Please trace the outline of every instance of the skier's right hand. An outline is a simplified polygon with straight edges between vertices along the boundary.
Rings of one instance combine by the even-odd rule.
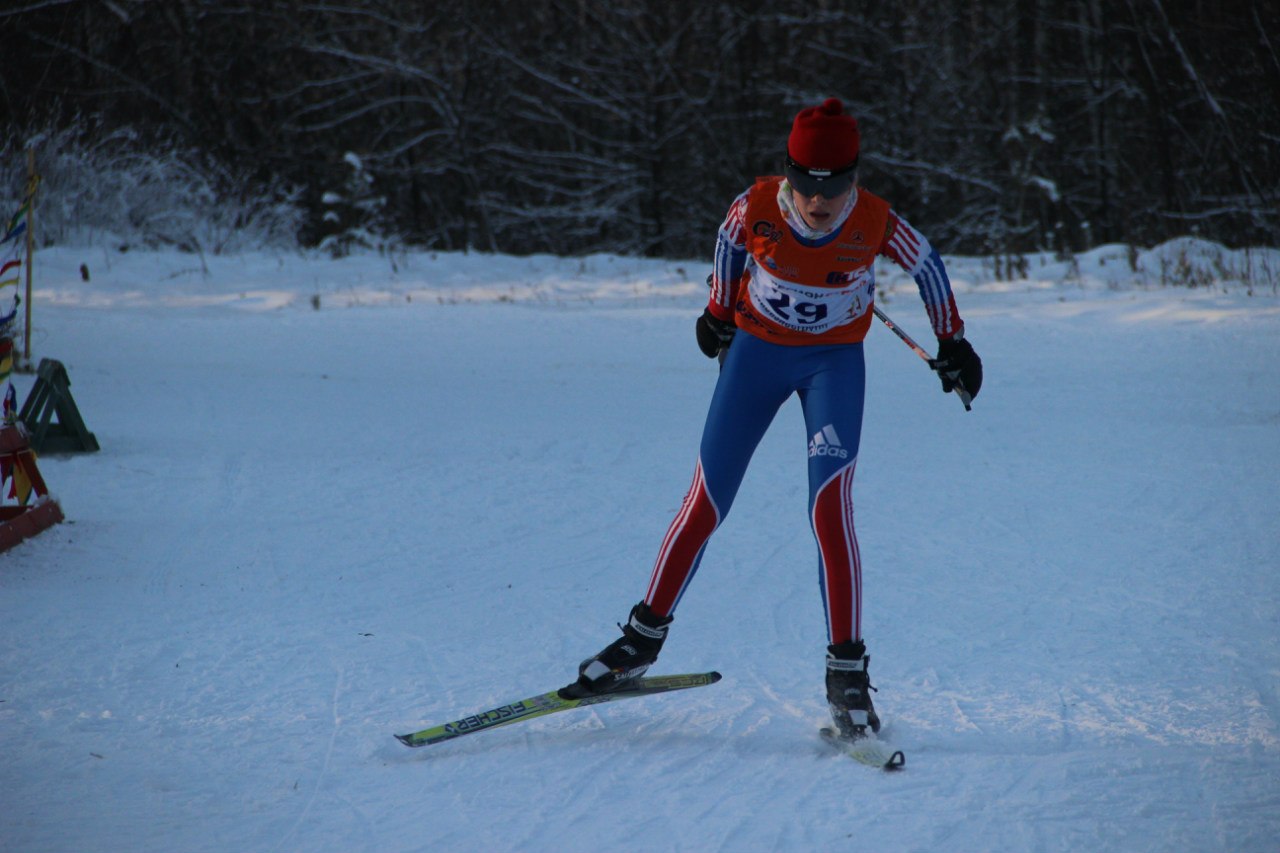
[[[696,322],[695,327],[697,343],[701,351],[709,358],[716,358],[721,351],[728,348],[736,331],[736,327],[732,324],[719,319],[707,307]]]

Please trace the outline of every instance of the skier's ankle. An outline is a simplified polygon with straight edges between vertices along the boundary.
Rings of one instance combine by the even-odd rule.
[[[661,616],[655,613],[648,604],[641,602],[633,607],[623,631],[634,641],[648,647],[656,645],[659,649],[665,641],[670,624],[674,618],[670,616]]]

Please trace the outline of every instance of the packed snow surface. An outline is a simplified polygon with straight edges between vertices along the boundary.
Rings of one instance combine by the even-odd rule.
[[[271,253],[222,257],[61,247],[37,254],[34,355],[62,360],[100,453],[40,459],[41,470],[69,520],[0,555],[0,843],[4,851],[1117,851],[1275,851],[1280,845],[1280,304],[1276,252],[1232,253],[1192,240],[1149,253],[1108,246],[1069,262],[1036,255],[1014,269],[981,259],[947,258],[970,339],[986,363],[986,383],[968,414],[909,349],[877,323],[868,340],[868,407],[854,494],[864,571],[864,625],[886,738],[908,755],[904,773],[879,773],[822,744],[824,635],[815,550],[806,514],[806,433],[794,400],[781,410],[681,606],[656,672],[721,670],[719,685],[560,714],[413,751],[391,737],[567,684],[644,593],[653,558],[689,481],[716,368],[693,344],[707,263],[445,254],[362,255],[339,260]],[[913,283],[890,268],[880,270],[880,305],[922,342],[929,330]],[[34,377],[15,378],[21,401]]]

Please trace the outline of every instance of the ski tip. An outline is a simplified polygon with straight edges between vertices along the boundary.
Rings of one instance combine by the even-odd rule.
[[[886,759],[882,750],[877,756],[874,751],[862,754],[856,751],[850,751],[851,743],[840,736],[833,727],[821,727],[818,732],[824,740],[846,751],[849,755],[862,763],[873,767],[878,766],[887,771],[898,771],[904,769],[906,762],[905,753],[901,750],[893,750]],[[883,743],[874,739],[869,739],[864,742],[872,744]]]
[[[713,671],[708,673],[708,679],[709,683],[715,683],[721,680],[723,676],[717,671]]]
[[[415,747],[421,745],[414,741],[412,735],[404,734],[396,734],[394,736],[399,742],[408,747]]]

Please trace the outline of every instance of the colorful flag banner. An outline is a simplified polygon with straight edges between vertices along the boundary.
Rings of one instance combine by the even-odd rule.
[[[39,182],[39,177],[33,174],[27,185],[24,199],[16,212],[9,218],[0,241],[0,410],[3,416],[0,424],[11,425],[17,421],[16,393],[11,381],[14,362],[13,331],[17,322],[18,310],[21,300],[19,284],[24,261],[24,253],[28,247],[27,233],[30,216]],[[8,296],[8,287],[13,287],[11,303],[4,303]],[[9,478],[0,478],[1,484]],[[25,262],[29,264],[30,258],[26,257]],[[18,485],[15,477],[13,486]]]

